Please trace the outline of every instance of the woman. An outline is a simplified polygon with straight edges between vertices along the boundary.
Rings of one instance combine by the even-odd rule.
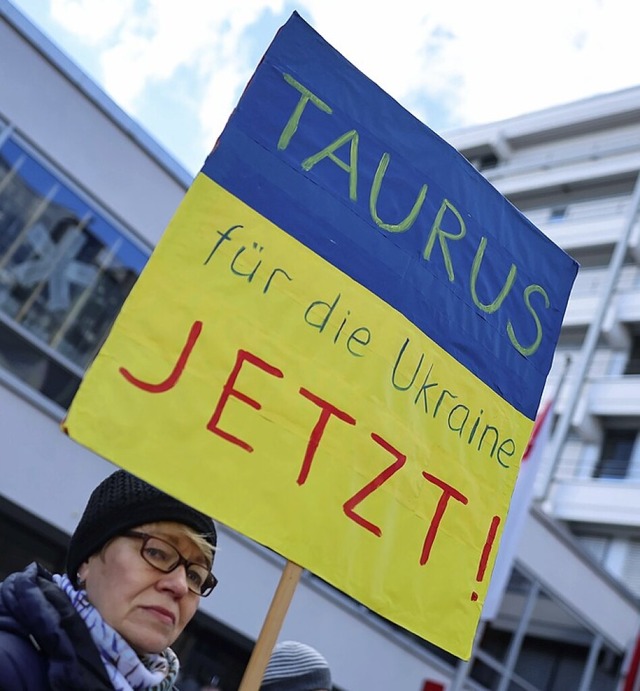
[[[0,586],[0,691],[129,691],[133,690],[166,691],[174,690],[180,664],[170,647],[196,612],[200,597],[208,595],[217,583],[211,571],[217,536],[213,520],[120,469],[108,477],[94,490],[68,547],[66,575],[52,575],[35,563],[7,578]]]

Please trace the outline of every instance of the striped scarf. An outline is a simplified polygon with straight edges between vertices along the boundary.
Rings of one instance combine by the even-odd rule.
[[[53,574],[53,580],[66,594],[76,610],[85,623],[98,650],[112,685],[116,691],[169,691],[173,688],[179,672],[179,660],[169,646],[162,653],[138,655],[117,631],[108,625],[97,610],[88,601],[85,590],[76,590],[66,575]]]

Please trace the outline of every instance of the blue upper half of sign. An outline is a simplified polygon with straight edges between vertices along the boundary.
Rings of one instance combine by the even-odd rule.
[[[578,265],[534,226],[474,169],[462,156],[359,71],[295,13],[277,35],[256,70],[202,172],[401,313],[523,414],[534,420]]]

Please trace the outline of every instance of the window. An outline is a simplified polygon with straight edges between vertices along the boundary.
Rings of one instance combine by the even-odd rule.
[[[601,456],[594,472],[594,477],[599,478],[622,479],[626,478],[629,470],[637,434],[637,430],[631,429],[610,429],[605,432]]]
[[[549,222],[558,222],[563,220],[566,216],[567,210],[567,206],[559,206],[551,209],[549,217]]]
[[[588,688],[600,691],[614,691],[617,687],[623,656],[610,647],[539,583],[515,568],[497,618],[484,624],[479,644],[475,648],[469,664],[468,677],[485,689],[508,689],[512,691],[564,691],[568,689]],[[597,661],[592,668],[589,664],[590,658]],[[471,688],[466,683],[461,688]]]
[[[68,407],[85,369],[96,354],[122,304],[147,260],[149,250],[135,242],[128,232],[102,209],[16,136],[12,135],[0,141],[0,366],[62,407]]]
[[[623,565],[622,580],[626,587],[637,596],[640,597],[640,540],[636,539],[629,539],[626,545],[627,549],[626,557]]]
[[[0,532],[0,581],[13,572],[24,568],[33,561],[37,561],[51,572],[63,572],[65,563],[66,549],[68,539],[66,535],[4,498],[0,496],[0,524],[3,528]]]
[[[180,689],[199,689],[214,678],[218,679],[218,683],[225,689],[238,689],[251,653],[252,644],[250,640],[201,612],[197,612],[184,631],[172,647],[180,659]]]
[[[499,160],[496,154],[492,152],[483,155],[479,157],[478,162],[478,169],[480,171],[494,168],[498,166]]]
[[[632,344],[631,350],[624,373],[626,375],[636,375],[640,374],[640,334],[634,334]]]
[[[612,540],[610,536],[606,535],[583,534],[577,533],[576,536],[580,542],[591,555],[597,563],[604,565],[606,561],[611,545]]]

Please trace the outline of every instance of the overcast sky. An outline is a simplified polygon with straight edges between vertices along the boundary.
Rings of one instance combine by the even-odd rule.
[[[197,173],[274,34],[295,10],[351,62],[440,135],[462,126],[497,120],[640,83],[637,11],[634,0],[455,0],[371,2],[360,0],[78,0],[10,0],[76,62],[191,173]]]

